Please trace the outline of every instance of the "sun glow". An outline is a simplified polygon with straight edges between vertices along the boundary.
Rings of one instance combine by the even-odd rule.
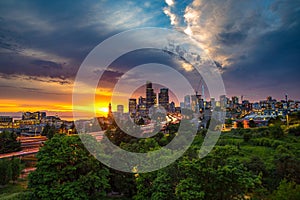
[[[100,113],[107,114],[108,112],[108,108],[106,107],[102,107],[98,108],[98,110]]]

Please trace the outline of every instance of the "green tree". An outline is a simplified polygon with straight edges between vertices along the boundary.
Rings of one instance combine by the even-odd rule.
[[[229,146],[218,147],[208,156],[203,159],[185,159],[179,163],[180,169],[184,178],[180,180],[180,181],[176,188],[176,194],[179,199],[195,199],[192,195],[196,195],[198,199],[243,199],[246,194],[260,184],[260,177],[255,175],[248,171],[242,163],[236,159],[229,158],[233,155],[237,154],[237,149]],[[191,188],[190,190],[185,187],[187,183]]]
[[[201,185],[198,184],[198,182],[194,176],[194,178],[190,177],[189,178],[183,179],[180,181],[176,188],[176,197],[181,200],[203,200],[205,196],[204,190],[203,192],[201,186]]]
[[[19,176],[20,176],[21,170],[21,162],[19,158],[17,158],[13,157],[11,161],[11,166],[12,176],[11,178],[13,182],[17,181]]]
[[[249,123],[249,127],[253,128],[256,127],[256,122],[255,124],[254,120],[250,120]]]
[[[278,139],[283,137],[284,135],[284,133],[281,127],[282,126],[275,124],[277,125],[271,125],[269,128],[270,134],[273,138]]]
[[[54,136],[56,132],[56,129],[53,123],[51,126],[47,123],[44,128],[42,132],[42,135],[48,137],[46,138],[50,139]]]
[[[165,171],[164,170],[160,170],[157,175],[156,179],[153,182],[153,187],[152,185],[153,190],[152,192],[151,199],[156,200],[165,200],[174,199],[175,196],[174,195],[172,186],[171,181],[172,183],[172,179],[169,174]]]
[[[138,174],[138,176],[136,179],[137,189],[137,193],[134,197],[133,199],[136,200],[140,200],[151,199],[152,194],[153,190],[152,188],[153,182],[153,181],[156,177],[157,176],[157,172],[149,172],[151,173]]]
[[[38,161],[36,170],[29,175],[29,181],[28,188],[32,195],[32,199],[91,199],[97,196],[101,196],[105,195],[105,190],[109,187],[108,180],[109,171],[86,150],[78,135],[70,136],[66,136],[62,134],[57,134],[42,147],[37,155]],[[91,136],[87,136],[92,140],[95,140]]]
[[[125,194],[123,195],[130,198],[134,196],[136,192],[136,185],[135,178],[134,174],[130,173],[123,172],[112,169],[110,169],[109,184],[110,182],[111,190],[115,192],[119,192],[121,194]]]
[[[300,198],[300,185],[298,185],[294,182],[287,182],[286,178],[285,180],[284,178],[280,183],[280,184],[277,189],[272,194],[270,199],[275,200],[299,200]]]
[[[0,149],[0,153],[8,153],[18,151],[22,150],[21,149],[21,145],[19,141],[17,141],[17,136],[14,132],[2,131],[4,132],[0,133],[0,145],[1,143]]]
[[[276,172],[279,178],[285,178],[289,181],[293,181],[297,183],[298,185],[300,182],[300,159],[296,156],[290,150],[285,147],[281,145],[280,145],[276,148],[276,152],[274,156],[274,160],[276,167]]]
[[[0,185],[4,185],[8,184],[11,179],[12,175],[12,171],[11,164],[10,160],[6,159],[0,159]]]

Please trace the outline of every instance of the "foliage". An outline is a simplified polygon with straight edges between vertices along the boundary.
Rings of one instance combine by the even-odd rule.
[[[243,138],[245,142],[249,142],[252,136],[251,133],[244,133],[243,136]]]
[[[13,157],[11,161],[11,162],[12,177],[11,178],[13,182],[17,181],[17,180],[20,175],[21,171],[21,160],[17,158]]]
[[[288,129],[288,133],[295,136],[300,136],[300,125],[295,125],[297,126],[293,126]]]
[[[0,185],[4,185],[8,184],[11,179],[14,183],[17,180],[20,175],[21,171],[21,164],[20,159],[12,157],[14,158],[10,159],[0,159]]]
[[[127,173],[119,171],[112,169],[110,169],[109,183],[113,192],[118,192],[119,194],[123,194],[127,197],[131,197],[135,195],[136,191],[136,187],[135,178],[134,174],[131,173]]]
[[[44,128],[42,132],[42,135],[48,137],[46,138],[50,139],[54,136],[56,132],[56,129],[53,123],[51,126],[47,123]]]
[[[17,141],[17,135],[13,132],[3,131],[5,132],[0,133],[0,145],[1,143],[0,149],[0,153],[8,153],[18,151],[22,150],[21,149],[21,145],[19,141]]]
[[[298,156],[300,152],[299,138],[294,136],[294,125],[288,128],[275,124],[268,127],[257,127],[249,129],[237,129],[230,132],[222,133],[218,142],[212,151],[205,158],[199,159],[199,151],[206,135],[206,130],[199,131],[190,147],[181,158],[169,166],[154,172],[139,174],[126,173],[111,169],[109,171],[92,157],[85,149],[77,136],[68,136],[57,135],[47,142],[38,155],[38,164],[37,171],[32,173],[29,178],[29,188],[22,199],[89,199],[110,199],[110,197],[103,197],[105,191],[112,191],[123,194],[122,198],[133,198],[137,200],[152,199],[242,199],[248,197],[252,199],[299,199],[300,169],[300,160]],[[141,153],[156,150],[169,143],[176,135],[179,125],[169,124],[165,132],[160,132],[151,138],[134,138],[112,124],[106,134],[113,143],[128,151]],[[138,131],[138,126],[133,129]],[[117,158],[121,160],[127,158]]]
[[[277,189],[277,190],[274,191],[270,198],[270,199],[275,200],[299,200],[300,198],[300,185],[298,185],[294,182],[287,182],[286,178],[285,180],[284,178],[280,183],[280,184]]]
[[[0,185],[4,185],[8,184],[12,177],[12,171],[11,164],[10,160],[6,159],[0,159]]]
[[[78,136],[55,135],[51,140],[48,140],[40,150],[37,156],[38,160],[37,169],[29,175],[29,183],[28,187],[33,199],[87,199],[92,198],[97,195],[104,195],[107,188],[109,187],[108,180],[109,171],[86,150]]]

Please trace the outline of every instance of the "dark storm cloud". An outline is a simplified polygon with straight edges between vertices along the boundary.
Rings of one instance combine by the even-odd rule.
[[[35,65],[38,66],[39,66],[46,69],[50,69],[51,71],[52,67],[54,69],[61,69],[63,68],[62,64],[60,64],[50,61],[38,60],[34,60],[30,63]]]
[[[237,32],[223,32],[219,34],[218,34],[217,38],[219,41],[225,45],[232,45],[242,42],[245,38],[246,40],[247,35],[244,33],[240,31],[235,31]]]
[[[205,47],[210,50],[212,58],[216,60],[216,66],[219,64],[226,67],[222,69],[227,91],[229,95],[249,94],[249,98],[256,99],[271,95],[281,98],[285,92],[289,93],[292,98],[300,98],[299,88],[300,82],[299,76],[300,72],[300,66],[299,62],[300,54],[300,42],[299,38],[300,32],[300,1],[288,0],[283,1],[279,0],[249,1],[229,1],[206,0],[200,1],[196,0],[186,9],[185,18],[187,23],[191,28],[194,37],[198,37]]]
[[[0,72],[8,74],[21,74],[33,76],[67,77],[72,80],[74,77],[78,68],[85,57],[94,47],[108,37],[126,29],[149,25],[153,25],[162,20],[158,18],[163,15],[160,10],[150,5],[145,5],[133,2],[123,1],[116,3],[101,1],[89,1],[85,2],[75,1],[23,1],[19,2],[9,1],[1,1],[0,6],[0,54],[1,58],[0,63]],[[152,14],[145,12],[146,7]],[[136,20],[136,16],[140,16],[140,20]],[[152,4],[157,5],[157,2]],[[47,68],[48,70],[41,68]]]
[[[287,18],[287,13],[282,14],[285,16],[283,20],[285,23],[278,29],[267,33],[263,35],[256,40],[252,49],[248,53],[247,58],[239,59],[233,67],[224,74],[225,81],[235,83],[231,86],[233,91],[238,89],[233,85],[236,84],[243,85],[243,89],[251,89],[255,88],[257,93],[261,96],[265,96],[269,93],[272,94],[278,98],[282,98],[284,93],[290,93],[292,98],[299,98],[299,89],[300,81],[299,77],[300,73],[300,66],[299,62],[300,54],[300,41],[299,37],[300,31],[300,25],[296,19],[300,19],[300,12],[295,9],[295,12],[288,13],[292,16]]]

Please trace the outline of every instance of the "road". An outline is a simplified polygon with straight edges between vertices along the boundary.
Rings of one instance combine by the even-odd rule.
[[[9,158],[14,156],[17,157],[28,155],[37,153],[39,150],[39,146],[38,148],[34,148],[23,150],[21,151],[8,153],[4,154],[0,154],[0,159],[5,158]]]

